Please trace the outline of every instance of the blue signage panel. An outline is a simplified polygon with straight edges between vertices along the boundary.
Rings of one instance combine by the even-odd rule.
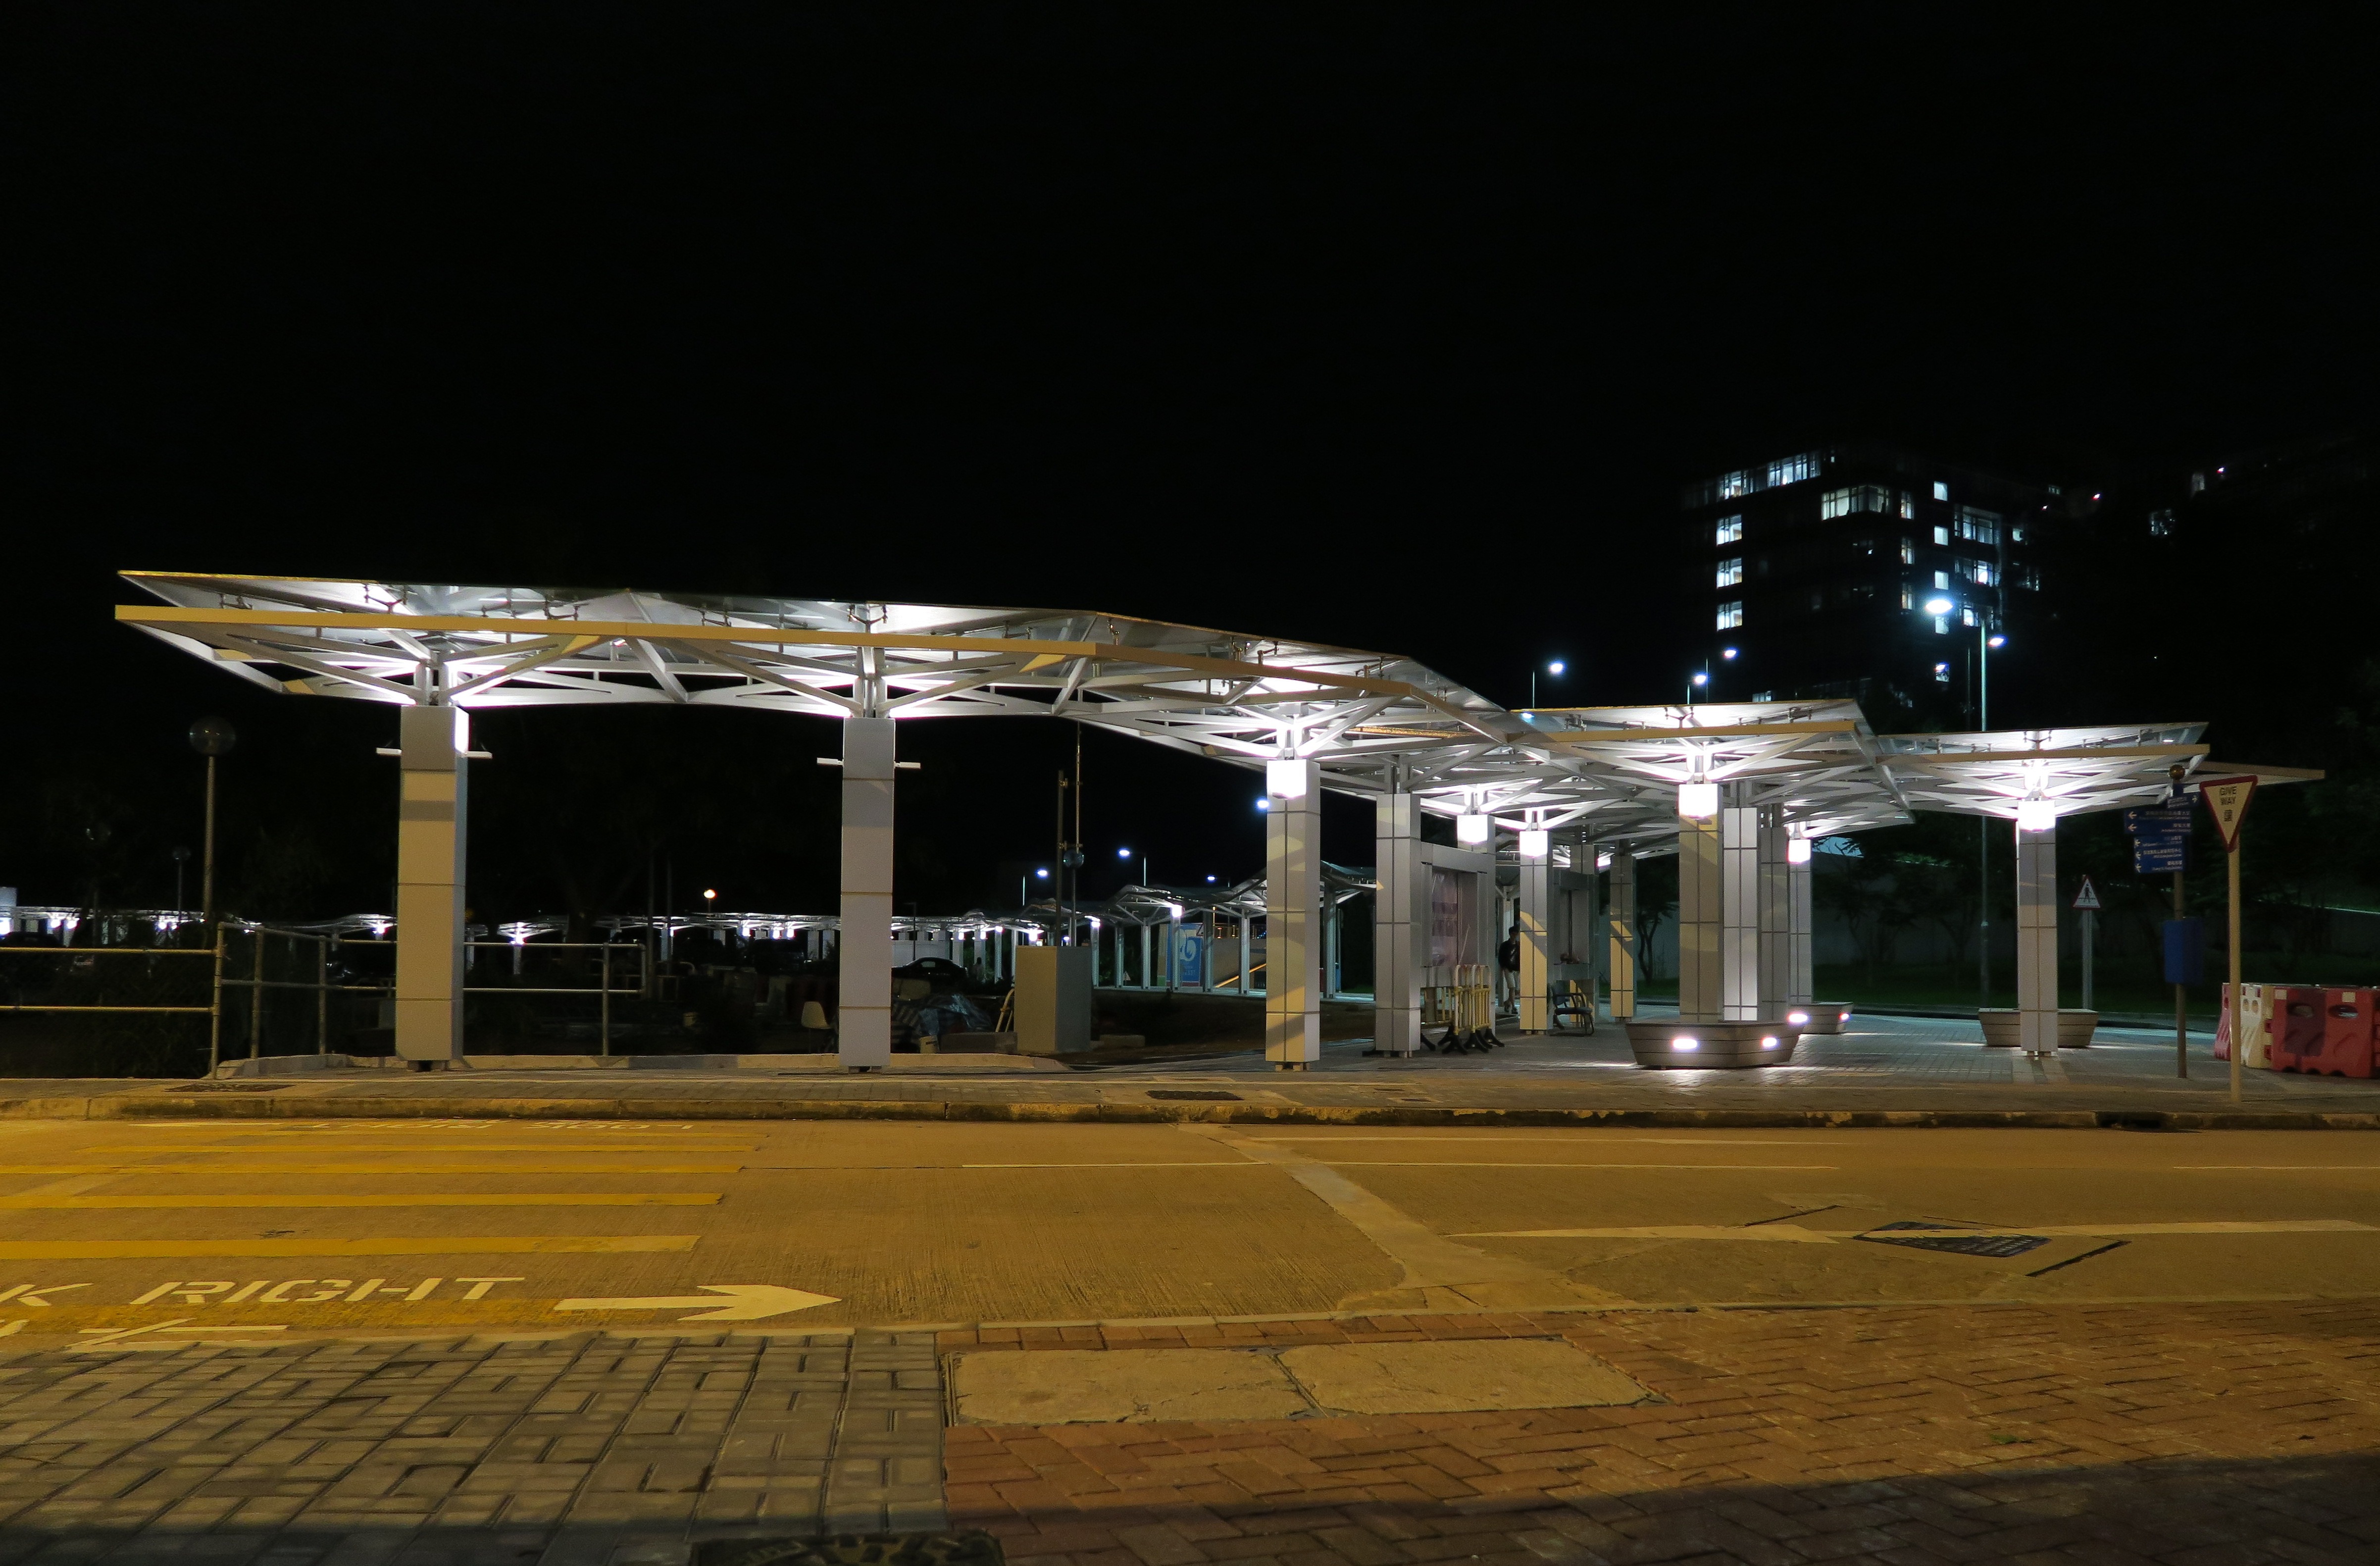
[[[2133,838],[2135,873],[2143,875],[2179,873],[2187,870],[2187,850],[2192,824],[2192,805],[2186,800],[2157,806],[2129,810],[2123,814],[2126,829]]]
[[[2192,985],[2203,982],[2203,963],[2204,948],[2204,921],[2193,917],[2164,922],[2163,925],[2165,980],[2168,984]]]

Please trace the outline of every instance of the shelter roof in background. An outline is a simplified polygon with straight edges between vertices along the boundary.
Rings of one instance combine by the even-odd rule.
[[[2197,724],[1878,738],[1851,701],[1508,711],[1416,661],[1399,655],[1086,611],[127,571],[125,580],[162,604],[118,606],[118,619],[265,690],[290,694],[480,708],[594,704],[702,705],[817,716],[1059,717],[1248,767],[1285,755],[1315,760],[1326,789],[1366,796],[1406,789],[1437,814],[1487,814],[1506,826],[1574,830],[1642,854],[1674,845],[1676,786],[1692,778],[1742,781],[1807,836],[1903,824],[1912,809],[2006,815],[2029,793],[2053,800],[2061,814],[2144,801],[2162,787],[2174,759],[2193,767],[2204,755]]]

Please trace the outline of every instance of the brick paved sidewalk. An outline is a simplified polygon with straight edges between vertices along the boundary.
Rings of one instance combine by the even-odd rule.
[[[1527,1566],[1554,1562],[2057,1561],[2205,1563],[2380,1560],[2380,1303],[2245,1306],[1959,1307],[1475,1316],[1167,1328],[943,1334],[943,1351],[1251,1346],[1450,1337],[1560,1335],[1658,1391],[1659,1403],[1558,1411],[1188,1424],[958,1426],[946,1433],[952,1516],[1002,1535],[1013,1566],[1415,1566],[1460,1559]]]
[[[683,1566],[692,1538],[941,1526],[940,1389],[929,1335],[867,1332],[628,1337],[603,1334],[395,1341],[317,1340],[253,1348],[189,1347],[168,1352],[33,1352],[0,1362],[0,1561],[11,1566],[176,1560],[296,1566]]]

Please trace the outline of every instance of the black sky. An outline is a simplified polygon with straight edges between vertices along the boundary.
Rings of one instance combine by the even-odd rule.
[[[8,23],[9,350],[16,405],[5,439],[17,727],[42,764],[9,784],[24,880],[65,875],[36,846],[100,777],[153,864],[188,767],[174,735],[203,705],[249,724],[256,832],[303,816],[326,842],[383,832],[370,713],[288,715],[107,624],[121,567],[640,585],[1096,607],[1403,651],[1514,703],[1533,661],[1566,655],[1578,701],[1663,696],[1674,486],[1704,471],[1857,434],[2094,483],[2369,415],[2373,348],[2369,80],[2334,14],[2118,21],[1944,8],[1689,13],[1667,27],[1614,26],[1609,7],[426,7],[103,11],[54,6]],[[765,853],[734,823],[813,795],[811,725],[758,737],[680,725],[686,767],[718,777],[702,856],[750,864],[755,899],[815,902],[826,838],[804,813]],[[1045,838],[1038,801],[1058,740],[936,739],[953,770],[994,756],[931,896],[963,896]],[[1104,826],[1187,863],[1244,826],[1236,776],[1122,758],[1134,811]],[[527,902],[556,894],[509,839],[474,850]],[[484,794],[493,819],[540,805],[520,767]]]

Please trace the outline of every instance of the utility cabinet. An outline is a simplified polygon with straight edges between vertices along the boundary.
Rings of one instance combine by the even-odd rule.
[[[1093,948],[1088,946],[1021,946],[1015,952],[1014,1013],[1018,1052],[1032,1055],[1053,1055],[1087,1050],[1091,1046]]]

